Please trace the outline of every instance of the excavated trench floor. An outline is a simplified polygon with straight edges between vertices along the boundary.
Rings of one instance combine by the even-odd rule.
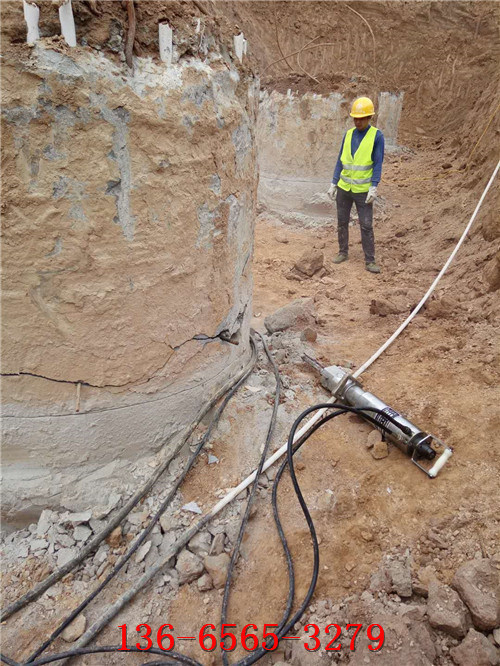
[[[375,461],[365,443],[372,428],[351,416],[335,420],[316,433],[298,456],[298,475],[320,539],[320,577],[314,600],[335,604],[366,589],[384,554],[411,551],[413,572],[432,566],[440,580],[448,584],[460,563],[475,557],[498,558],[498,494],[499,452],[491,445],[498,430],[499,356],[494,344],[494,325],[486,318],[492,298],[478,280],[469,279],[477,264],[492,252],[475,227],[432,302],[363,377],[366,387],[421,426],[454,447],[454,456],[436,480],[430,481],[399,451],[390,447],[388,457]],[[308,344],[324,364],[338,363],[358,368],[390,335],[422,296],[450,253],[476,202],[464,189],[455,197],[460,174],[439,183],[423,183],[417,195],[414,188],[393,184],[438,159],[431,154],[388,157],[376,215],[375,236],[381,276],[365,272],[358,228],[352,227],[350,261],[335,267],[331,261],[337,250],[335,226],[304,229],[284,224],[268,213],[261,213],[257,222],[254,267],[254,327],[264,332],[264,317],[294,299],[308,296],[315,301],[317,341]],[[185,481],[172,520],[188,525],[196,518],[179,509],[192,500],[208,511],[224,489],[233,486],[250,472],[258,461],[271,411],[273,380],[263,357],[258,371],[230,406],[210,447],[219,464],[209,466],[204,455]],[[287,588],[286,570],[280,544],[272,523],[270,483],[265,482],[258,493],[257,510],[249,524],[235,578],[228,621],[242,625],[279,621]],[[196,582],[179,586],[167,575],[138,596],[98,638],[104,644],[120,642],[118,626],[127,623],[130,628],[147,621],[154,629],[167,622],[174,625],[176,636],[196,636],[204,623],[219,624],[222,590],[199,591]],[[4,652],[16,658],[27,655],[92,586],[80,570],[3,626]],[[290,424],[303,408],[326,397],[314,373],[287,353],[280,355],[280,368],[285,381],[285,395],[273,448],[281,447]],[[312,556],[307,529],[287,477],[280,490],[280,512],[294,558],[298,599],[306,592],[311,570]],[[43,574],[43,558],[15,559],[10,556],[4,562],[4,595],[12,600]],[[88,625],[112,601],[142,572],[143,564],[131,566],[86,613]],[[289,272],[307,246],[324,253],[324,269],[311,278],[293,279]],[[233,541],[244,503],[238,499],[216,523]],[[81,664],[142,664],[144,657],[118,654],[105,657],[85,657]],[[203,653],[195,642],[184,641],[176,648],[209,664],[221,664],[219,652]],[[425,548],[425,536],[431,528],[440,534],[445,548]],[[274,354],[280,349],[279,336],[268,339]],[[452,664],[444,652],[435,663]],[[144,517],[152,513],[151,505],[143,504]],[[68,644],[58,640],[57,649],[67,649]]]

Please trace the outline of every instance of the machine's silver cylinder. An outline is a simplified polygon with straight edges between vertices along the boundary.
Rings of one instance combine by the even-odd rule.
[[[322,384],[343,402],[353,407],[360,408],[372,408],[384,412],[384,414],[374,413],[370,415],[378,423],[378,427],[384,435],[409,453],[411,450],[406,450],[408,443],[416,436],[420,437],[424,435],[417,427],[370,392],[364,390],[357,380],[348,376],[347,372],[338,366],[330,366],[322,370]],[[408,433],[403,432],[387,418],[383,415],[386,414],[408,429]]]
[[[349,382],[343,394],[343,400],[353,407],[360,408],[372,408],[380,410],[411,431],[411,436],[404,433],[388,419],[381,414],[370,414],[379,425],[379,429],[387,436],[396,441],[407,443],[412,437],[421,432],[417,427],[370,392],[366,391],[359,385],[354,382]]]
[[[364,390],[359,382],[341,367],[333,365],[325,368],[316,363],[315,367],[319,367],[321,374],[321,383],[326,388],[336,397],[336,401],[361,410],[377,410],[377,412],[360,412],[365,418],[369,415],[381,432],[407,454],[418,467],[433,479],[452,454],[451,448],[447,448],[440,440],[422,431],[407,419],[371,393]],[[436,456],[435,443],[445,449],[437,462],[430,470],[424,468],[418,460],[422,459],[433,460]],[[402,430],[397,426],[401,426]]]

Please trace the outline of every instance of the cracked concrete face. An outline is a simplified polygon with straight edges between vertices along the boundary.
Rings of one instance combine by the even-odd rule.
[[[75,50],[70,57],[38,45],[25,60],[4,61],[2,74],[3,198],[3,417],[3,507],[9,517],[35,514],[46,506],[70,505],[74,508],[95,504],[96,486],[100,496],[130,480],[129,463],[151,455],[190,422],[199,409],[249,358],[248,339],[252,292],[251,263],[256,192],[255,131],[257,96],[255,79],[241,80],[239,72],[215,55],[209,65],[193,59],[167,68],[139,59],[132,77],[103,56]],[[223,341],[237,336],[238,346]]]

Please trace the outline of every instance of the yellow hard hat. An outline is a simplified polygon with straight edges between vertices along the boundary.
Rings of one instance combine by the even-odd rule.
[[[360,118],[375,115],[374,106],[372,100],[367,97],[360,97],[354,101],[352,107],[351,111],[350,116],[356,118]]]

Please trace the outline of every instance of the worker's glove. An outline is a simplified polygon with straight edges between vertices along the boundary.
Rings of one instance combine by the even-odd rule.
[[[334,200],[337,188],[337,185],[333,183],[332,183],[329,188],[328,192],[327,193],[329,197],[332,201]]]
[[[366,199],[365,203],[369,204],[374,202],[377,196],[377,186],[371,186],[369,189]]]

